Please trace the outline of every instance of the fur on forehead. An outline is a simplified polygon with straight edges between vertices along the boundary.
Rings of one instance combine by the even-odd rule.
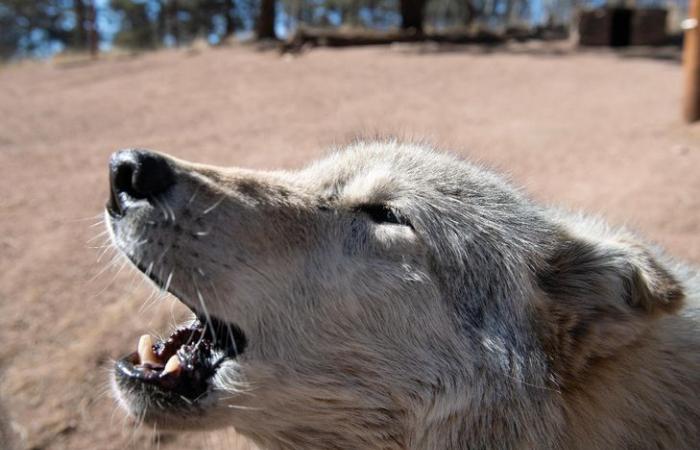
[[[495,193],[522,198],[520,193],[502,176],[497,176],[481,164],[472,161],[468,162],[459,157],[420,143],[403,142],[392,139],[381,141],[367,142],[357,141],[346,147],[338,148],[327,156],[296,173],[295,178],[305,184],[313,186],[315,191],[321,184],[322,190],[344,202],[363,203],[393,201],[423,196],[428,190],[431,203],[437,200],[433,191],[449,203],[444,209],[455,212],[453,201],[479,197],[484,198]]]
[[[351,180],[343,188],[340,197],[341,201],[349,206],[361,204],[373,204],[386,203],[401,197],[401,192],[407,188],[404,180],[394,174],[388,165],[373,168],[369,173],[359,175]]]

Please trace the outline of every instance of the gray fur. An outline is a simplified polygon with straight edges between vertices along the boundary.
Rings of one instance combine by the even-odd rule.
[[[240,326],[250,342],[245,352],[218,371],[212,391],[193,406],[183,405],[160,409],[144,392],[114,390],[127,411],[164,426],[204,428],[231,425],[264,448],[345,449],[368,448],[397,449],[524,449],[695,448],[700,440],[700,335],[696,313],[700,283],[693,269],[677,264],[626,230],[608,228],[599,220],[538,206],[500,177],[484,169],[420,145],[386,142],[358,142],[298,172],[259,172],[203,166],[172,159],[178,182],[154,207],[143,205],[112,229],[114,244],[143,268],[149,268],[182,302]],[[375,223],[357,207],[364,204],[388,204],[411,225]]]

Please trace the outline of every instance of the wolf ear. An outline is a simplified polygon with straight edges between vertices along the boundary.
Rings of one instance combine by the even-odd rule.
[[[561,374],[572,372],[577,373],[584,369],[593,358],[605,358],[636,341],[655,317],[676,311],[683,304],[684,294],[682,286],[645,246],[632,242],[609,240],[594,242],[575,237],[566,237],[557,244],[537,276],[538,283],[544,297],[536,306],[537,323],[547,351]]]
[[[680,284],[667,269],[662,266],[650,252],[641,245],[632,243],[589,242],[574,238],[562,240],[547,260],[544,270],[540,271],[538,281],[543,290],[551,296],[580,306],[607,306],[616,310],[630,309],[639,313],[655,314],[661,312],[672,312],[681,306],[684,295]]]

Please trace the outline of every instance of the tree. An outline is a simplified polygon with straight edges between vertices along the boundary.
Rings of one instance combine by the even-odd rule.
[[[121,26],[115,40],[116,44],[132,48],[147,49],[170,43],[178,46],[191,42],[198,37],[216,41],[234,33],[240,20],[236,13],[235,0],[111,0],[111,7],[121,15]]]
[[[74,48],[81,50],[89,50],[91,54],[95,57],[98,51],[99,37],[97,26],[97,15],[95,6],[93,0],[73,0],[73,5],[76,22],[74,30],[75,37]]]
[[[63,47],[71,45],[73,30],[68,26],[67,11],[62,0],[36,0],[32,1],[20,0],[0,0],[0,58],[6,59],[15,56],[25,56],[49,53],[54,46]]]
[[[173,37],[176,46],[180,46],[179,45],[182,39],[181,36],[178,13],[179,11],[179,5],[178,0],[166,0],[167,8],[163,12],[168,18],[167,22],[169,23],[170,31]]]
[[[88,47],[93,58],[98,55],[99,35],[97,21],[97,11],[93,0],[89,0],[87,7],[87,13],[84,25],[88,39]]]
[[[477,19],[481,12],[477,9],[472,0],[464,0],[464,8],[463,21],[464,25],[469,25]]]
[[[400,0],[401,25],[401,29],[405,31],[412,31],[418,34],[422,34],[425,12],[426,0]]]
[[[112,9],[121,14],[121,29],[115,37],[115,44],[125,47],[135,49],[142,49],[155,48],[158,44],[157,39],[158,33],[155,24],[148,12],[147,4],[142,2],[134,2],[130,0],[111,0],[110,5]]]
[[[196,10],[191,13],[198,18],[198,31],[208,34],[219,34],[222,38],[233,34],[236,28],[235,7],[235,0],[195,0],[195,6]],[[224,26],[223,30],[218,29],[215,23],[216,18],[222,19]]]
[[[86,10],[84,2],[81,0],[74,0],[74,11],[76,20],[75,33],[75,47],[79,49],[83,49],[87,48],[88,44],[88,39],[85,27],[86,17]]]
[[[225,20],[226,25],[225,32],[225,36],[230,36],[234,34],[235,30],[235,15],[234,17],[235,9],[235,4],[234,0],[224,0],[224,8],[223,12]]]
[[[276,7],[276,0],[260,0],[260,7],[256,25],[256,35],[258,39],[277,39],[275,29]]]

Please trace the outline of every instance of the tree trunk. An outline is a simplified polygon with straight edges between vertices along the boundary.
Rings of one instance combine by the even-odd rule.
[[[89,46],[90,52],[93,58],[97,58],[98,53],[99,37],[97,23],[97,16],[94,0],[87,3],[86,20],[84,23],[84,28],[87,34],[87,39]]]
[[[169,15],[169,21],[170,31],[173,37],[174,43],[178,48],[181,42],[181,37],[179,20],[178,15],[179,9],[179,5],[177,0],[171,0],[170,2]]]
[[[276,5],[275,0],[261,0],[260,11],[257,21],[256,28],[256,34],[258,39],[276,39],[275,27]]]
[[[359,25],[360,21],[360,0],[350,0],[348,11],[348,20],[349,24],[356,28]]]
[[[367,8],[369,12],[368,17],[369,15],[369,24],[365,24],[365,25],[374,26],[376,21],[376,17],[377,11],[376,12],[377,4],[377,0],[368,0],[366,3],[366,8]]]
[[[408,30],[412,30],[419,35],[423,32],[423,25],[426,0],[400,0],[400,10],[402,19],[401,24],[401,29],[406,31]]]
[[[519,3],[515,0],[507,0],[506,6],[505,19],[506,26],[509,27],[514,25],[519,14]]]
[[[235,0],[226,0],[225,5],[225,9],[224,14],[226,26],[225,32],[225,36],[230,36],[234,34],[235,30],[234,12],[235,4]]]
[[[86,15],[85,6],[82,0],[74,0],[74,7],[76,19],[75,34],[75,48],[82,50],[87,47],[87,37],[85,25],[86,23]]]
[[[471,25],[478,16],[478,12],[471,0],[466,0],[465,5],[465,16],[463,22],[465,26]]]
[[[156,36],[157,46],[163,45],[165,38],[168,33],[168,25],[167,27],[168,19],[168,4],[167,0],[159,0],[159,10],[157,20]]]

